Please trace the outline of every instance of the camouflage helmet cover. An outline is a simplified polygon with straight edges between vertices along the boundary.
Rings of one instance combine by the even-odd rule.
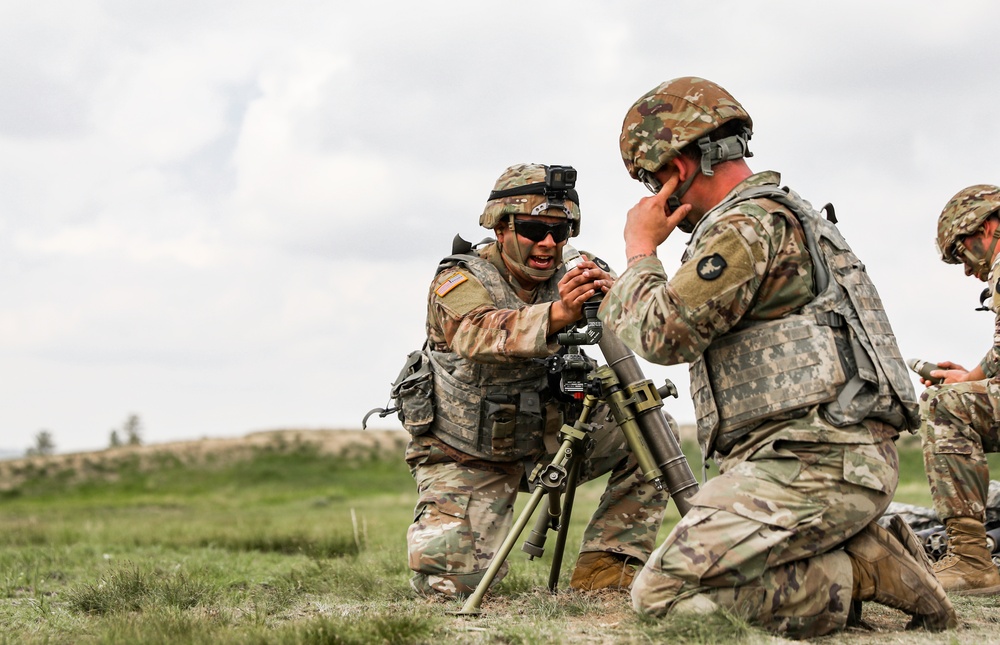
[[[682,77],[662,83],[636,101],[625,116],[620,137],[620,147],[622,158],[632,178],[639,179],[639,168],[654,173],[678,155],[684,146],[701,138],[730,121],[737,120],[744,122],[748,130],[752,130],[752,119],[739,102],[722,87],[708,80],[696,77]]]
[[[561,200],[551,199],[541,194],[529,194],[504,197],[488,201],[479,221],[480,225],[488,229],[494,229],[501,222],[514,215],[532,215],[533,210],[550,202],[552,206],[540,214],[568,219],[570,223],[570,236],[579,235],[581,216],[579,204],[570,199]],[[545,184],[547,165],[522,163],[508,167],[496,181],[493,190],[498,191],[534,184]]]
[[[1000,187],[982,184],[971,186],[960,191],[949,200],[939,217],[936,242],[943,261],[952,264],[961,264],[963,256],[959,252],[958,245],[962,238],[976,232],[988,218],[1000,208]]]

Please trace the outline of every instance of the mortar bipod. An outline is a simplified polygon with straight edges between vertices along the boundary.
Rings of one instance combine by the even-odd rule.
[[[569,493],[561,506],[558,499],[561,486],[573,484],[567,491],[574,491],[580,460],[584,458],[591,428],[587,422],[599,399],[594,394],[587,394],[579,417],[573,426],[564,425],[561,430],[562,442],[550,463],[534,470],[531,476],[539,478],[525,507],[515,521],[510,531],[491,561],[482,579],[456,615],[477,616],[483,598],[544,495],[549,495],[548,513],[540,519],[525,549],[531,558],[541,555],[541,547],[547,529],[554,524],[559,527],[558,547],[564,546],[569,514],[573,496]],[[560,552],[553,557],[553,569],[550,575],[550,588],[553,588],[553,579],[557,579],[562,557]],[[546,487],[544,481],[547,477],[551,486]]]

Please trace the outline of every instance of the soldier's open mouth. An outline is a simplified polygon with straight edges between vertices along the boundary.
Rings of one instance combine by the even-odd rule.
[[[534,268],[541,269],[549,269],[554,265],[555,259],[552,257],[533,255],[529,257],[529,262]]]

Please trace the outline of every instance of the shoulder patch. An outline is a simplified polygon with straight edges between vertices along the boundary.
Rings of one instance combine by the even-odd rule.
[[[684,309],[689,312],[698,311],[711,302],[719,304],[724,295],[753,280],[756,275],[754,259],[749,245],[736,229],[727,226],[719,234],[712,238],[705,247],[693,257],[683,262],[675,276],[669,281]]]
[[[455,271],[447,277],[443,283],[436,288],[435,292],[438,297],[443,297],[456,287],[468,280],[468,276],[460,271]]]
[[[703,279],[710,281],[719,278],[728,265],[723,256],[718,253],[713,254],[702,258],[697,265],[697,275]]]

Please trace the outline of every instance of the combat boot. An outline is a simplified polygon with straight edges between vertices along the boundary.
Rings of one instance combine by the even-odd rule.
[[[853,578],[852,601],[872,601],[901,610],[913,617],[907,629],[922,627],[932,631],[938,631],[959,626],[957,616],[945,591],[935,577],[927,559],[917,559],[903,543],[919,544],[906,524],[893,526],[894,531],[903,533],[903,540],[897,539],[892,533],[873,522],[844,544],[844,548],[851,561]]]
[[[596,590],[609,588],[620,589],[629,589],[638,568],[638,560],[625,555],[614,554],[609,552],[595,551],[581,553],[577,561],[570,583],[570,588],[577,590]]]
[[[986,542],[986,532],[983,523],[974,518],[958,517],[946,520],[946,530],[948,537],[948,545],[946,555],[933,565],[936,576],[946,590],[963,595],[987,595],[1000,593],[1000,573],[993,561]]]

